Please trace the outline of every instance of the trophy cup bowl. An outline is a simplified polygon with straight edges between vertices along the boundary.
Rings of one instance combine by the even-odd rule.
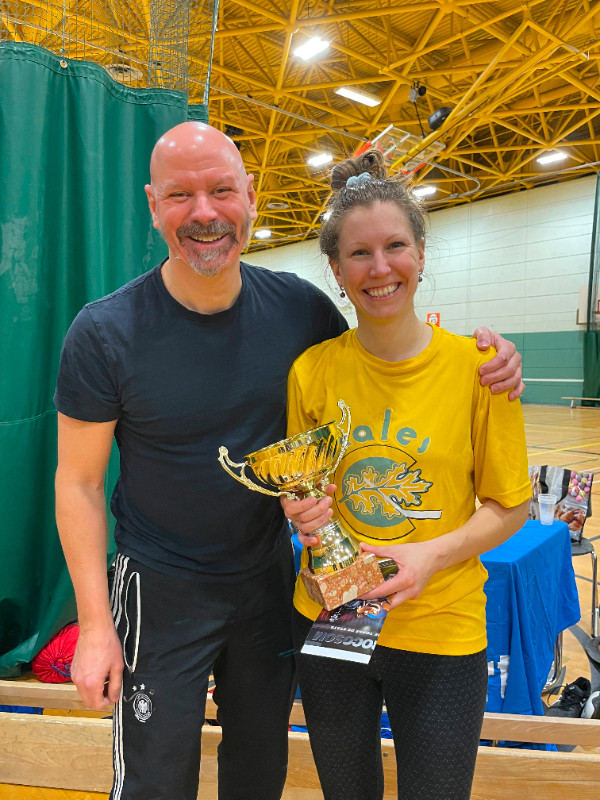
[[[274,496],[285,496],[295,499],[311,496],[319,498],[324,496],[329,474],[335,472],[347,447],[350,428],[350,414],[347,406],[341,400],[337,402],[343,414],[340,423],[330,422],[313,429],[295,435],[247,455],[242,463],[232,462],[226,447],[219,447],[219,461],[227,473],[252,490]],[[383,578],[376,559],[372,554],[361,553],[359,546],[338,520],[332,518],[327,524],[320,527],[312,534],[319,538],[319,545],[308,548],[309,566],[300,572],[309,596],[329,611],[363,594],[381,583]],[[256,478],[271,489],[258,485],[245,474],[248,467]]]

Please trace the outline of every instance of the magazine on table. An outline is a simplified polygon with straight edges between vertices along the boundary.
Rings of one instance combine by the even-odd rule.
[[[548,494],[556,496],[557,501],[553,518],[567,523],[570,531],[571,541],[577,543],[581,542],[585,521],[591,514],[591,491],[594,473],[581,472],[553,466],[529,466],[529,473],[532,489],[529,514],[529,519],[539,519],[540,515],[538,501],[539,495]]]

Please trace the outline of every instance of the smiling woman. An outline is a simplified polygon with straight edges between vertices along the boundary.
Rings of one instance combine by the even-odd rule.
[[[524,523],[530,492],[522,415],[519,406],[479,385],[478,370],[490,355],[479,354],[473,342],[422,322],[415,313],[414,299],[424,265],[425,219],[422,210],[400,182],[386,178],[382,154],[373,149],[332,169],[332,213],[322,228],[321,245],[337,281],[355,307],[359,326],[335,339],[310,348],[295,361],[288,380],[288,436],[320,425],[334,417],[338,397],[350,407],[355,428],[333,479],[333,510],[322,502],[283,500],[285,513],[299,529],[303,545],[317,545],[313,533],[334,512],[365,551],[396,562],[398,573],[362,598],[377,602],[387,596],[390,607],[368,665],[304,653],[302,645],[321,609],[308,596],[301,580],[296,584],[294,630],[300,686],[313,751],[325,800],[380,800],[383,770],[378,735],[384,697],[394,736],[397,764],[398,796],[432,800],[469,800],[486,697],[487,677],[484,571],[478,556],[504,541]]]

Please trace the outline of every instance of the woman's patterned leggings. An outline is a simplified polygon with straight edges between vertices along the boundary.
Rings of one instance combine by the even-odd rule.
[[[297,654],[297,670],[311,744],[325,800],[380,800],[383,796],[383,773],[381,747],[381,710],[385,701],[393,734],[397,764],[399,800],[469,800],[487,694],[487,667],[485,651],[466,656],[446,656],[418,653],[377,646],[368,665],[317,656]],[[296,651],[300,649],[313,622],[295,611],[294,636]]]

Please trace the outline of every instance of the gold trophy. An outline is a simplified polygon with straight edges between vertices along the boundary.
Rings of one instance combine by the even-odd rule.
[[[230,475],[250,489],[272,496],[300,499],[307,496],[324,497],[329,474],[335,472],[347,447],[351,423],[349,409],[341,399],[337,403],[343,414],[339,424],[332,422],[288,438],[247,455],[241,464],[230,460],[227,447],[219,447],[219,462]],[[331,610],[364,594],[384,581],[377,559],[373,554],[362,553],[356,542],[337,519],[333,519],[316,530],[314,535],[319,537],[319,545],[308,548],[309,566],[299,571],[309,596],[327,610]],[[246,474],[247,467],[251,469],[257,479],[278,490],[274,491],[254,483]]]

